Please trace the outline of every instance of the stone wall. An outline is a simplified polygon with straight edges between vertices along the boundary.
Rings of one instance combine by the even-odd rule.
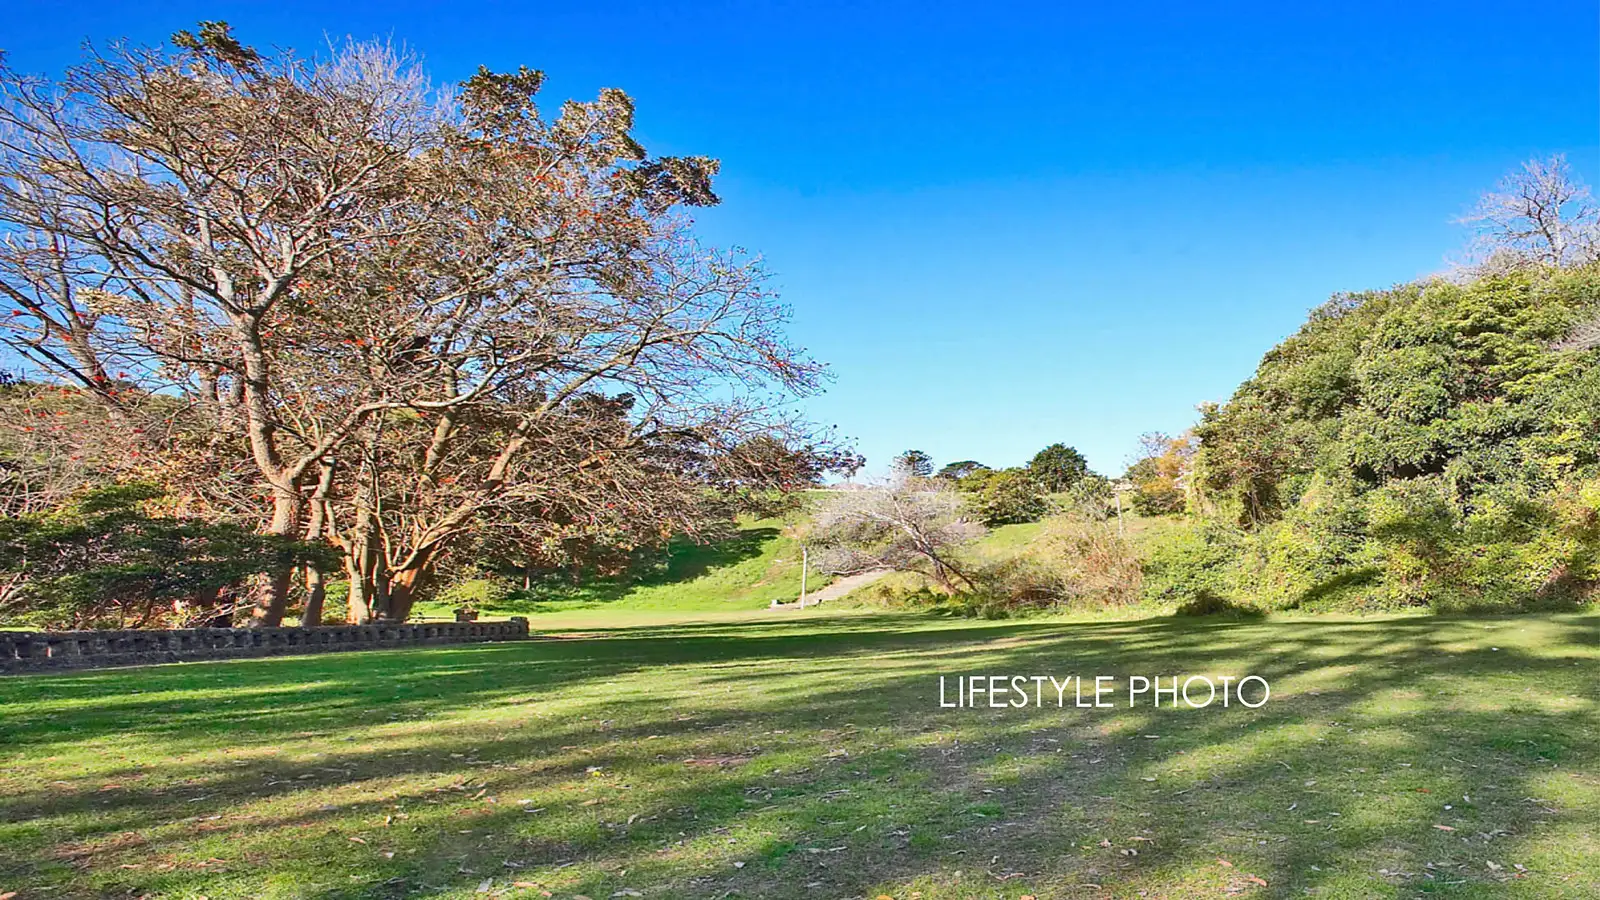
[[[210,628],[159,630],[52,632],[0,632],[0,673],[28,672],[72,668],[91,668],[200,660],[526,639],[530,633],[527,618],[515,617],[503,622],[454,622],[329,626],[306,628]]]

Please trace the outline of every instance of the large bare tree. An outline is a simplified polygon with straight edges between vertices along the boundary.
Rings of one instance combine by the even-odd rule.
[[[106,362],[116,358],[147,393],[171,390],[210,408],[217,428],[237,428],[271,501],[266,533],[290,537],[300,530],[305,477],[372,411],[364,402],[342,404],[343,419],[321,433],[296,433],[281,413],[285,394],[274,359],[292,330],[281,308],[307,270],[403,235],[415,223],[392,215],[405,202],[410,166],[437,136],[423,80],[396,55],[374,47],[352,47],[328,63],[310,65],[288,54],[267,58],[235,40],[224,25],[208,22],[195,33],[179,33],[170,51],[115,45],[74,68],[59,83],[0,71],[0,226],[5,232],[4,293],[13,306],[12,346],[45,371],[77,382],[116,406]],[[256,617],[270,625],[282,618],[290,573],[286,568],[262,580]]]
[[[946,590],[973,589],[977,584],[959,557],[962,547],[986,532],[983,526],[967,518],[964,500],[956,489],[940,479],[897,477],[887,483],[829,493],[818,505],[809,540],[821,549],[819,564],[825,571],[846,574],[882,569],[926,574]]]
[[[1588,187],[1577,180],[1563,155],[1527,161],[1519,170],[1505,177],[1495,190],[1485,194],[1473,211],[1459,221],[1477,229],[1478,250],[1489,260],[1499,255],[1556,266],[1584,264],[1600,258],[1600,206],[1595,203]]]
[[[438,560],[472,531],[516,517],[525,530],[550,510],[652,510],[651,527],[683,527],[671,498],[715,488],[715,472],[755,435],[780,433],[797,446],[826,449],[784,418],[783,405],[817,386],[821,368],[784,340],[786,316],[755,261],[699,245],[680,207],[711,204],[714,160],[648,156],[633,138],[633,103],[614,89],[545,118],[536,102],[542,74],[480,72],[455,92],[435,92],[413,62],[383,46],[349,45],[322,63],[256,53],[214,22],[158,51],[115,46],[53,83],[0,71],[0,226],[7,248],[1,264],[10,344],[42,372],[77,384],[115,410],[128,395],[182,397],[184,429],[158,449],[192,458],[184,472],[229,474],[210,495],[240,501],[236,476],[241,458],[254,470],[267,533],[332,539],[346,551],[355,615],[403,618]],[[260,584],[255,620],[275,625],[284,615],[292,574],[287,565]]]

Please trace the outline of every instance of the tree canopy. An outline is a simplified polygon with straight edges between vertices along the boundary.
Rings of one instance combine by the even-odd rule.
[[[699,533],[729,510],[713,498],[800,487],[846,459],[830,437],[785,411],[787,401],[818,389],[825,370],[785,338],[787,315],[753,257],[702,245],[682,209],[716,203],[714,159],[650,155],[633,136],[634,102],[617,89],[546,115],[538,103],[542,73],[481,71],[454,90],[436,90],[418,61],[383,44],[346,44],[320,60],[252,49],[221,23],[205,23],[161,49],[111,45],[54,81],[0,69],[0,336],[30,365],[29,380],[92,401],[123,454],[156,461],[182,506],[280,538],[327,543],[341,550],[355,618],[403,619],[443,566],[488,536],[546,548],[586,537],[628,544]],[[254,619],[274,625],[286,614],[294,568],[287,559],[257,580]]]
[[[1508,606],[1573,596],[1600,578],[1595,550],[1600,499],[1600,352],[1568,340],[1600,307],[1600,272],[1591,266],[1566,269],[1532,265],[1457,280],[1435,279],[1390,290],[1339,296],[1314,312],[1300,331],[1272,350],[1227,404],[1204,410],[1194,471],[1201,500],[1212,518],[1244,529],[1246,582],[1284,605],[1347,602],[1386,605]]]
[[[1039,451],[1027,464],[1027,469],[1046,491],[1054,493],[1066,491],[1090,473],[1086,458],[1074,448],[1063,443],[1055,443]]]
[[[900,476],[922,478],[928,477],[934,473],[932,457],[922,450],[905,450],[893,460],[893,468],[896,474]]]

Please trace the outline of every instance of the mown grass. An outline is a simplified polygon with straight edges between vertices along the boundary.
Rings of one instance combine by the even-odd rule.
[[[1590,898],[1600,895],[1600,616],[1572,614],[1493,619],[1431,618],[974,622],[828,611],[702,617],[700,622],[595,629],[582,638],[8,678],[0,682],[0,890],[31,897],[271,898],[528,897],[734,897],[1053,898],[1057,897]],[[1274,695],[1263,709],[940,709],[938,675],[1007,674],[1262,674]]]

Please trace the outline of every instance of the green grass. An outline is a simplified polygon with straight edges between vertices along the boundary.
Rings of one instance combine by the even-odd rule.
[[[1596,898],[1600,889],[1600,616],[1571,614],[1492,619],[1301,617],[1241,623],[1191,619],[971,621],[827,611],[700,613],[701,621],[598,629],[581,639],[240,661],[0,679],[0,890],[20,897],[279,898],[523,897],[770,898],[1271,897]],[[1271,679],[1274,699],[1263,709],[939,709],[938,674],[1258,674]]]
[[[773,600],[794,602],[800,590],[801,551],[798,543],[782,531],[783,522],[776,519],[744,520],[733,538],[707,544],[676,540],[669,548],[664,566],[642,577],[592,581],[576,586],[542,586],[530,592],[519,592],[509,602],[479,610],[487,618],[534,614],[586,612],[627,613],[695,613],[766,609]],[[418,618],[449,618],[454,611],[450,604],[420,603],[416,612]],[[814,570],[808,575],[808,591],[825,586],[830,579]]]

